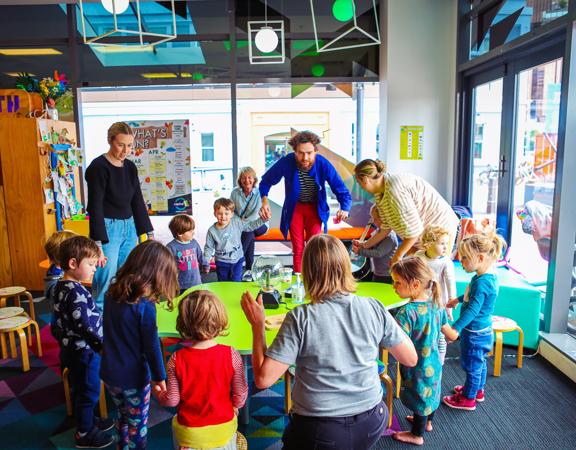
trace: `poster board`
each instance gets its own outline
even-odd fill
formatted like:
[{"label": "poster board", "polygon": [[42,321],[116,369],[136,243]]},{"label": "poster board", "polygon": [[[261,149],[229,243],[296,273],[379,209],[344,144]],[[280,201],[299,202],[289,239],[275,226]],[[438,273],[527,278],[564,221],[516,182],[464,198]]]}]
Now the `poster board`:
[{"label": "poster board", "polygon": [[151,215],[172,215],[181,213],[192,214],[192,205],[190,159],[190,136],[188,120],[175,120],[171,121],[142,121],[129,123],[133,130],[134,140],[133,152],[129,157],[135,164],[138,170],[142,193]]},{"label": "poster board", "polygon": [[400,126],[400,160],[423,160],[423,148],[424,126],[405,126]]}]

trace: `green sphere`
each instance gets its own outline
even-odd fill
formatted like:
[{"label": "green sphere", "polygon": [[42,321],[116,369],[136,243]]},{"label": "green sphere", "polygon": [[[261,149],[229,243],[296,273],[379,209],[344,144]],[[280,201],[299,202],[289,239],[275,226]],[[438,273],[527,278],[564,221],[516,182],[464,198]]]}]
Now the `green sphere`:
[{"label": "green sphere", "polygon": [[320,77],[324,75],[325,71],[326,70],[324,65],[320,64],[314,64],[311,69],[311,71],[312,75],[316,77]]},{"label": "green sphere", "polygon": [[347,22],[351,20],[354,16],[354,0],[336,0],[332,7],[332,12],[335,19],[341,22]]}]

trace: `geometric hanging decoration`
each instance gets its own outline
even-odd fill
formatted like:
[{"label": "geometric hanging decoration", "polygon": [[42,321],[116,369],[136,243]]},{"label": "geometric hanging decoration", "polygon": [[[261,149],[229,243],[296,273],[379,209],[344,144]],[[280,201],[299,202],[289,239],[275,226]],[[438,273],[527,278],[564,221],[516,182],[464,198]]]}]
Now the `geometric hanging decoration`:
[{"label": "geometric hanging decoration", "polygon": [[[309,0],[310,3],[314,34],[318,53],[348,49],[377,45],[381,44],[381,39],[379,27],[378,15],[375,0],[372,0],[372,10],[376,27],[376,36],[375,36],[364,30],[359,26],[357,20],[355,0],[335,0],[332,7],[332,14],[335,19],[340,22],[350,22],[350,27],[338,36],[325,44],[319,40],[318,36],[316,19],[314,11],[314,2],[318,0]],[[346,45],[342,45],[338,41],[355,31],[358,31],[366,37],[367,41],[362,43]]]},{"label": "geometric hanging decoration", "polygon": [[[268,21],[267,12],[267,0],[265,0],[265,21],[247,21],[248,31],[248,38],[249,56],[250,64],[283,64],[285,61],[285,48],[284,21],[280,20]],[[280,45],[279,52],[277,50]]]},{"label": "geometric hanging decoration", "polygon": [[115,35],[122,34],[135,35],[139,37],[139,47],[151,47],[175,39],[177,36],[175,6],[173,0],[162,2],[163,6],[170,10],[172,22],[172,34],[160,33],[156,33],[143,30],[140,6],[140,0],[133,0],[132,2],[137,21],[137,30],[119,28],[118,23],[118,16],[127,10],[130,5],[130,0],[101,0],[102,5],[105,10],[112,15],[113,21],[113,29],[103,33],[94,37],[88,37],[86,31],[86,23],[83,4],[83,0],[79,0],[79,4],[81,17],[82,32],[84,43],[93,45],[104,46],[124,46],[124,44],[103,42],[101,40]]}]

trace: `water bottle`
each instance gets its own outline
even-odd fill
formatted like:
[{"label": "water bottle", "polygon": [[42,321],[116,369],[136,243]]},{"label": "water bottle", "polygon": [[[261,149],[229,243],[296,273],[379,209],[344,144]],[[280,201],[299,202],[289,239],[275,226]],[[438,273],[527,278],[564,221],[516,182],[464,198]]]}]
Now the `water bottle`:
[{"label": "water bottle", "polygon": [[299,273],[295,273],[296,278],[296,282],[292,286],[292,303],[296,304],[300,304],[303,303],[304,299],[304,287],[301,280],[301,274]]}]

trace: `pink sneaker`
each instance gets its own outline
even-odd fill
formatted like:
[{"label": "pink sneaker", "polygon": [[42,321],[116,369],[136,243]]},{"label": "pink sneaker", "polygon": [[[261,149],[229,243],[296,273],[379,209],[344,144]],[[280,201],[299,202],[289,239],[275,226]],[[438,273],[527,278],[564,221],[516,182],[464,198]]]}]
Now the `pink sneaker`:
[{"label": "pink sneaker", "polygon": [[[476,402],[483,402],[485,399],[485,395],[484,390],[479,390],[477,393],[476,398]],[[454,387],[454,393],[459,394],[461,394],[463,390],[463,386],[459,385]]]},{"label": "pink sneaker", "polygon": [[476,409],[476,399],[469,399],[458,393],[455,394],[450,396],[443,397],[443,403],[452,408],[457,409],[472,411]]}]

